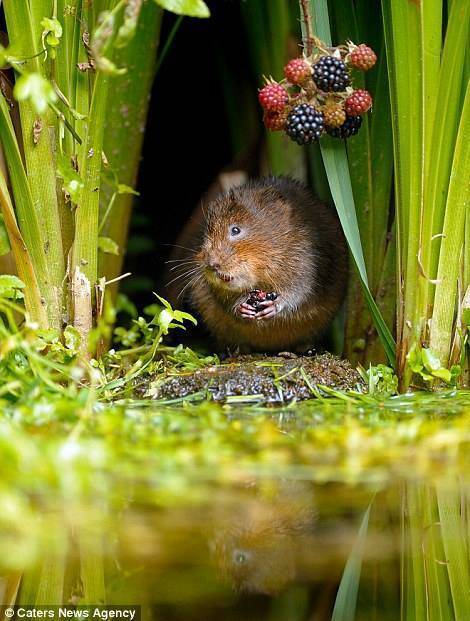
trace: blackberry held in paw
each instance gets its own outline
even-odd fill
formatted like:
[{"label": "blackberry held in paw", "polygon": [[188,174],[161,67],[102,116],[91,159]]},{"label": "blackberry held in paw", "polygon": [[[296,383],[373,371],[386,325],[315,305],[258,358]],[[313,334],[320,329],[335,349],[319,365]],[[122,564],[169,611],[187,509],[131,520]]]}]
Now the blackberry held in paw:
[{"label": "blackberry held in paw", "polygon": [[347,281],[347,250],[340,224],[334,209],[315,199],[307,188],[299,182],[283,177],[268,177],[249,182],[220,195],[206,207],[206,219],[198,236],[201,240],[194,255],[195,267],[188,285],[190,301],[221,347],[237,347],[242,351],[261,351],[306,350],[326,329],[341,305],[345,296]]}]

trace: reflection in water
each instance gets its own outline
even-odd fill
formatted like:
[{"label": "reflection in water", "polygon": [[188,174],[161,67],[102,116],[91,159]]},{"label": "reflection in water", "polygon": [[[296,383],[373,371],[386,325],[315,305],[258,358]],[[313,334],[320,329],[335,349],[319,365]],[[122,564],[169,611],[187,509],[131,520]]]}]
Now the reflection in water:
[{"label": "reflection in water", "polygon": [[[340,582],[342,594],[335,611],[349,614],[336,619],[395,621],[470,619],[470,595],[469,550],[470,514],[469,487],[456,480],[427,484],[404,482],[377,491],[364,487],[269,479],[236,486],[214,486],[210,500],[207,495],[156,507],[122,500],[120,509],[64,507],[60,511],[41,513],[40,507],[31,522],[37,526],[29,533],[20,528],[0,531],[0,557],[4,578],[0,584],[3,603],[117,603],[142,605],[144,618],[166,621],[259,620],[326,621],[331,619]],[[362,559],[352,555],[362,518],[372,498],[372,506]],[[348,572],[343,572],[349,557]]]}]

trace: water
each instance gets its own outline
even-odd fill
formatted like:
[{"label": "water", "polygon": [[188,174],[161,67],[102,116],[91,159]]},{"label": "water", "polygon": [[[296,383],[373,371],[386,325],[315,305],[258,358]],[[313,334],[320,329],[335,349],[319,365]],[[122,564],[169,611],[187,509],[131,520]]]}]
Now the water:
[{"label": "water", "polygon": [[0,464],[3,472],[0,493],[0,586],[4,603],[41,604],[117,604],[142,606],[142,618],[166,621],[258,620],[283,621],[438,619],[470,619],[470,488],[469,483],[470,395],[449,393],[438,396],[403,397],[372,403],[366,399],[330,400],[301,404],[285,409],[223,407],[206,404],[167,408],[139,404],[90,408],[89,403],[71,413],[59,403],[5,414],[0,423]]}]

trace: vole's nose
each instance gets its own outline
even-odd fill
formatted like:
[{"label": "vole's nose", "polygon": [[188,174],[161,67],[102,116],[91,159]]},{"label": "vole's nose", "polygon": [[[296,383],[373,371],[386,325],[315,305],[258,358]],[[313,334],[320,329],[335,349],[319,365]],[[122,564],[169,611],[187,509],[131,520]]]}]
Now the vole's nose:
[{"label": "vole's nose", "polygon": [[209,267],[214,270],[219,270],[220,268],[220,263],[213,259],[209,259],[208,264]]}]

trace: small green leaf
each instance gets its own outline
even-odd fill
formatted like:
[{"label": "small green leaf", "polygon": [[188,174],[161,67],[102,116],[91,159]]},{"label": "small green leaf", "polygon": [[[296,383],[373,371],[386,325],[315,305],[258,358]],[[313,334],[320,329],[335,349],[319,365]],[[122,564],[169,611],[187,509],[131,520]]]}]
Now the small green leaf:
[{"label": "small green leaf", "polygon": [[173,319],[173,314],[166,308],[162,310],[158,316],[158,324],[159,326],[162,330],[164,334],[167,334],[169,328]]},{"label": "small green leaf", "polygon": [[50,48],[51,58],[55,58],[56,54],[54,47],[55,48],[59,46],[63,31],[62,26],[59,21],[55,18],[49,18],[45,17],[41,22],[41,25],[44,29],[42,35],[42,41],[43,47],[47,52],[47,48]]},{"label": "small green leaf", "polygon": [[411,369],[414,373],[420,373],[423,367],[421,352],[414,346],[409,352],[407,356],[407,360],[409,365]]},{"label": "small green leaf", "polygon": [[123,184],[119,183],[121,184],[118,184],[118,194],[132,194],[137,196],[141,195],[139,193],[130,186]]},{"label": "small green leaf", "polygon": [[7,232],[4,221],[3,215],[0,213],[0,256],[7,254],[11,249]]},{"label": "small green leaf", "polygon": [[4,275],[0,275],[0,297],[17,300],[24,298],[24,295],[22,291],[25,287],[24,283],[15,275],[2,274]]},{"label": "small green leaf", "polygon": [[30,101],[37,113],[41,114],[45,112],[49,103],[55,103],[57,100],[57,96],[50,82],[38,73],[28,73],[20,76],[17,81],[14,88],[13,94],[18,101]]},{"label": "small green leaf", "polygon": [[422,359],[423,363],[427,370],[434,374],[437,371],[443,367],[437,355],[432,349],[428,348],[422,348]]},{"label": "small green leaf", "polygon": [[98,248],[103,252],[107,254],[119,255],[119,246],[115,241],[108,237],[98,237]]},{"label": "small green leaf", "polygon": [[127,72],[127,68],[123,67],[124,68],[119,68],[109,59],[103,56],[98,56],[95,60],[95,64],[96,68],[104,73],[112,75],[119,76],[123,75]]},{"label": "small green leaf", "polygon": [[124,13],[124,19],[123,23],[120,27],[114,44],[117,48],[125,47],[133,38],[135,34],[138,20],[141,9],[142,8],[143,0],[128,0]]},{"label": "small green leaf", "polygon": [[155,0],[158,5],[167,10],[176,14],[189,16],[191,17],[206,18],[210,16],[210,11],[206,4],[203,0]]},{"label": "small green leaf", "polygon": [[70,197],[73,203],[80,203],[81,191],[84,186],[84,184],[79,174],[72,166],[70,158],[64,155],[59,155],[57,161],[58,161],[57,176],[63,180],[63,189]]},{"label": "small green leaf", "polygon": [[437,378],[441,379],[447,383],[451,383],[452,379],[452,376],[451,371],[445,368],[440,368],[432,372],[432,375]]},{"label": "small green leaf", "polygon": [[[138,312],[136,306],[126,295],[122,293],[118,293],[116,300],[116,312],[120,312],[128,314],[130,317],[135,318],[138,316]],[[151,314],[155,314],[155,312]]]},{"label": "small green leaf", "polygon": [[64,339],[66,348],[70,350],[74,353],[78,352],[80,346],[81,338],[80,334],[77,329],[70,325],[68,325],[64,331]]}]

